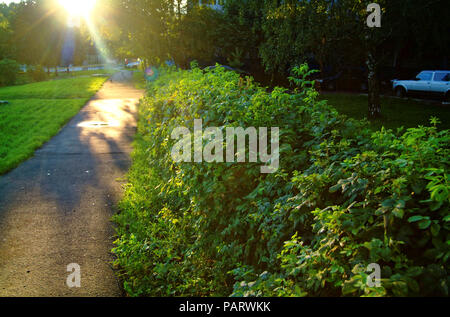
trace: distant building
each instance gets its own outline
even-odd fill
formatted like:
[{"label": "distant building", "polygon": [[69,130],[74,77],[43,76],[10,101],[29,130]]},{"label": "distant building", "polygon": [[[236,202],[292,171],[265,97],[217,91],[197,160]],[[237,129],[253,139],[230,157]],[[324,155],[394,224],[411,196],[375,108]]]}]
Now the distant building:
[{"label": "distant building", "polygon": [[199,5],[202,6],[207,6],[214,10],[221,11],[223,10],[223,6],[225,2],[225,0],[199,0]]}]

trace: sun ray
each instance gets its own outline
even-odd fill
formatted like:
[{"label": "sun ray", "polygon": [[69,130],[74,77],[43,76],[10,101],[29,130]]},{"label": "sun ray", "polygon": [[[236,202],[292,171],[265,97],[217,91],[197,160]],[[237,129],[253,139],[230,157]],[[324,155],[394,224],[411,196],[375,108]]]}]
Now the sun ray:
[{"label": "sun ray", "polygon": [[71,18],[73,18],[88,17],[94,8],[97,1],[93,0],[58,0],[62,7],[64,7],[68,13]]}]

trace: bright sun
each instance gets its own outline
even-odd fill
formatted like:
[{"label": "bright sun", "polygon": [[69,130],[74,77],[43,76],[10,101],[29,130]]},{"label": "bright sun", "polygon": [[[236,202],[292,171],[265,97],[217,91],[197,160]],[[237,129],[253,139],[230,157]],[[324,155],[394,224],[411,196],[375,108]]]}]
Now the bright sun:
[{"label": "bright sun", "polygon": [[96,0],[58,0],[61,5],[65,8],[72,17],[84,17],[88,16],[94,7],[95,5]]}]

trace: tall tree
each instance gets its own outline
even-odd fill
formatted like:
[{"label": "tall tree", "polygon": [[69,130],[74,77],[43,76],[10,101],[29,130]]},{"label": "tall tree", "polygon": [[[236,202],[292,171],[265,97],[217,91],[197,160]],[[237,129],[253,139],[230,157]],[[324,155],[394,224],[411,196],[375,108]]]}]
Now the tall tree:
[{"label": "tall tree", "polygon": [[17,59],[22,63],[32,65],[54,65],[56,60],[60,53],[59,47],[61,38],[61,26],[56,23],[56,8],[53,0],[42,0],[34,1],[29,0],[19,3],[16,15],[12,22],[12,26],[14,33],[13,39],[17,47]]},{"label": "tall tree", "polygon": [[12,33],[10,27],[9,22],[4,15],[0,12],[0,60],[6,58],[10,58],[12,54],[12,50],[10,38]]},{"label": "tall tree", "polygon": [[286,73],[291,67],[312,57],[318,62],[320,69],[326,64],[339,65],[345,62],[360,65],[364,60],[367,68],[369,97],[368,102],[368,118],[376,118],[381,116],[379,78],[380,67],[389,57],[396,56],[409,41],[416,49],[415,55],[423,61],[426,52],[437,52],[446,62],[446,56],[449,56],[449,39],[438,35],[447,33],[449,29],[448,9],[443,0],[428,1],[418,0],[380,0],[376,2],[382,7],[381,27],[369,27],[367,23],[367,9],[372,0],[319,0],[313,1],[301,0],[269,1],[260,2],[265,8],[262,21],[263,38],[260,45],[260,54],[267,71]]},{"label": "tall tree", "polygon": [[0,60],[6,58],[15,59],[15,55],[16,49],[14,43],[12,39],[13,33],[11,26],[11,22],[16,12],[17,4],[15,3],[10,3],[8,6],[4,3],[0,3]]},{"label": "tall tree", "polygon": [[[30,65],[40,65],[48,67],[57,67],[67,55],[63,56],[66,51],[62,49],[72,45],[73,52],[70,55],[70,60],[79,62],[85,58],[84,40],[85,35],[79,29],[68,25],[68,15],[59,4],[57,0],[27,0],[16,5],[16,11],[11,21],[12,37],[12,41],[17,48],[16,59],[22,63]],[[77,44],[80,44],[80,48],[77,48]]]},{"label": "tall tree", "polygon": [[167,59],[170,55],[169,48],[170,26],[176,18],[177,14],[174,1],[162,0],[116,0],[108,3],[109,10],[103,14],[110,24],[110,30],[120,30],[119,36],[110,32],[110,36],[117,41],[112,43],[116,50],[121,52],[122,55],[127,52],[136,57],[141,57],[148,61],[159,61]]}]

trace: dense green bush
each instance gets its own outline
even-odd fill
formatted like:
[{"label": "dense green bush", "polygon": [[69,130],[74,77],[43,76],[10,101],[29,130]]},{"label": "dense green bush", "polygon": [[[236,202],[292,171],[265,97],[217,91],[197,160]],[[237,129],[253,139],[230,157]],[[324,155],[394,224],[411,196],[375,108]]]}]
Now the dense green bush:
[{"label": "dense green bush", "polygon": [[44,69],[41,65],[36,65],[38,66],[29,66],[27,69],[27,75],[35,82],[39,82],[44,81],[48,78],[48,74],[46,73]]},{"label": "dense green bush", "polygon": [[20,69],[19,65],[16,61],[8,59],[2,59],[4,60],[0,60],[0,86],[4,86],[11,85],[15,84],[18,73]]},{"label": "dense green bush", "polygon": [[[317,101],[318,94],[305,79],[309,73],[306,66],[294,69],[298,78],[291,78],[301,88],[293,95],[281,87],[270,92],[233,72],[226,72],[220,68],[206,72],[199,69],[167,72],[151,85],[147,96],[141,104],[139,127],[126,193],[115,220],[118,224],[118,237],[114,250],[126,290],[130,296],[203,296],[212,295],[255,296],[337,296],[448,295],[448,277],[446,266],[450,252],[449,241],[449,190],[448,177],[450,138],[448,130],[438,132],[438,120],[433,118],[431,127],[420,127],[403,131],[382,130],[374,133],[365,127],[367,123],[352,120],[340,115],[324,101]],[[280,127],[280,169],[274,174],[260,174],[260,163],[174,163],[170,154],[175,141],[170,139],[174,127],[185,126],[193,130],[193,121],[202,117],[204,126]],[[371,263],[378,263],[382,268],[382,287],[367,287],[365,268]]]}]

